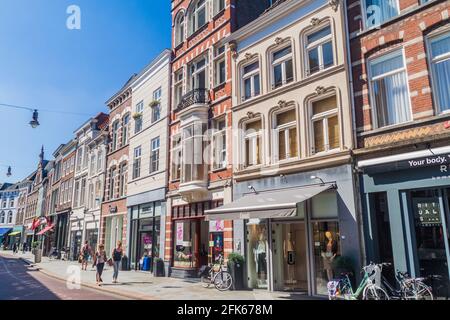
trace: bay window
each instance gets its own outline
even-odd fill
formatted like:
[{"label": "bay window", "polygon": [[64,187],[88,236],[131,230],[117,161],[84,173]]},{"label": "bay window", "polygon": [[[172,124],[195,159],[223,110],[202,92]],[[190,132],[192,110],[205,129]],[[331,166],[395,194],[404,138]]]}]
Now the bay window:
[{"label": "bay window", "polygon": [[181,170],[182,152],[181,135],[179,134],[172,138],[172,152],[171,150],[172,156],[171,158],[172,164],[171,170],[172,174],[172,180],[179,180],[181,177]]},{"label": "bay window", "polygon": [[330,67],[334,64],[333,49],[333,44],[331,28],[330,25],[312,33],[307,36],[307,44],[306,48],[307,52],[307,60],[308,68],[307,72],[309,75],[325,69]]},{"label": "bay window", "polygon": [[241,73],[242,71],[242,83],[241,85],[243,93],[242,97],[242,101],[245,101],[256,96],[260,95],[260,72],[259,61],[257,61],[243,67]]},{"label": "bay window", "polygon": [[378,26],[384,22],[389,20],[395,17],[400,14],[398,0],[365,0],[363,1],[365,16],[365,27],[368,28]]},{"label": "bay window", "polygon": [[293,65],[293,61],[292,46],[290,45],[282,49],[276,51],[272,53],[272,88],[274,89],[280,87],[293,81],[294,80]]},{"label": "bay window", "polygon": [[245,157],[244,162],[246,167],[253,166],[261,164],[262,152],[261,148],[262,146],[262,128],[261,119],[256,121],[250,122],[245,125],[244,148],[245,148],[244,155]]},{"label": "bay window", "polygon": [[226,122],[224,118],[214,121],[213,144],[213,166],[214,170],[226,168],[227,162],[227,152],[226,147],[227,149],[226,138]]},{"label": "bay window", "polygon": [[276,161],[289,159],[294,158],[298,156],[298,147],[297,128],[296,113],[295,109],[293,109],[288,111],[276,114],[275,113],[274,120],[275,124],[274,131],[275,137],[274,141],[276,142],[274,150],[275,159]]},{"label": "bay window", "polygon": [[411,120],[411,112],[405,64],[402,49],[370,61],[369,65],[371,94],[374,116],[375,126],[379,128],[391,125],[407,122]]},{"label": "bay window", "polygon": [[142,152],[141,151],[141,146],[140,146],[136,148],[135,147],[134,152],[133,166],[132,175],[132,179],[136,179],[140,177],[141,159]]},{"label": "bay window", "polygon": [[157,172],[159,169],[160,146],[160,138],[158,137],[151,141],[151,154],[150,169],[150,173]]},{"label": "bay window", "polygon": [[312,124],[312,129],[313,153],[327,152],[328,151],[340,148],[340,132],[338,111],[336,95],[312,103],[312,116],[311,120]]},{"label": "bay window", "polygon": [[433,79],[434,80],[433,89],[436,99],[439,113],[450,111],[450,32],[446,33],[435,37],[430,40],[431,59]]},{"label": "bay window", "polygon": [[183,160],[182,183],[186,183],[196,181],[201,181],[205,179],[207,165],[204,163],[203,154],[205,145],[204,140],[204,133],[206,130],[206,124],[199,122],[183,127]]},{"label": "bay window", "polygon": [[183,96],[183,69],[181,69],[174,74],[174,98],[175,106],[177,106],[181,103]]}]

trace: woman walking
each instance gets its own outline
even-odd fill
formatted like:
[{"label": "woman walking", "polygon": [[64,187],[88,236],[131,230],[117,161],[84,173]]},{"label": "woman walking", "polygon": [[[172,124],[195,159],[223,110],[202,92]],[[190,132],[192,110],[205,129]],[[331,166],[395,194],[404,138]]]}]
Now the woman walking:
[{"label": "woman walking", "polygon": [[88,241],[85,241],[84,247],[83,245],[81,252],[82,258],[82,270],[84,270],[86,271],[87,269],[89,257],[91,254],[91,249],[89,245]]},{"label": "woman walking", "polygon": [[104,267],[107,260],[106,252],[104,249],[104,245],[100,244],[97,251],[94,256],[94,259],[93,266],[95,266],[97,271],[96,276],[96,284],[100,286],[103,281],[101,277],[103,272]]},{"label": "woman walking", "polygon": [[117,281],[119,270],[120,263],[122,258],[123,254],[122,244],[121,241],[117,241],[117,245],[114,249],[112,253],[113,261],[114,272],[113,275],[113,283],[117,283]]}]

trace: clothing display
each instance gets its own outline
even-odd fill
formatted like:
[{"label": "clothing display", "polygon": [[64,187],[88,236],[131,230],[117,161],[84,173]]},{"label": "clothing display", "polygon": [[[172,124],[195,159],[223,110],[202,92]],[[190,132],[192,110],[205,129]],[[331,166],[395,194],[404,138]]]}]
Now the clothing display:
[{"label": "clothing display", "polygon": [[259,242],[258,240],[257,246],[255,250],[255,252],[257,271],[258,278],[261,280],[266,280],[267,276],[267,270],[266,249],[266,245],[264,241],[260,240]]},{"label": "clothing display", "polygon": [[295,251],[289,251],[287,254],[287,264],[290,265],[295,265]]}]

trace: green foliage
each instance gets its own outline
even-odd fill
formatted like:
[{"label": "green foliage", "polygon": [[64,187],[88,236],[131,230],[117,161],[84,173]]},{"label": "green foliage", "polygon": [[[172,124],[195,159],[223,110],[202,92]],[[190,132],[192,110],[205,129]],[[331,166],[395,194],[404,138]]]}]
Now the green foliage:
[{"label": "green foliage", "polygon": [[335,258],[332,263],[333,270],[337,271],[338,270],[342,272],[353,272],[354,270],[354,265],[352,259],[348,258],[350,257],[343,256],[339,256]]},{"label": "green foliage", "polygon": [[41,243],[41,241],[34,241],[32,244],[32,248],[35,249],[40,247]]},{"label": "green foliage", "polygon": [[228,257],[228,261],[235,264],[244,264],[245,260],[243,256],[241,254],[237,253],[231,253]]}]

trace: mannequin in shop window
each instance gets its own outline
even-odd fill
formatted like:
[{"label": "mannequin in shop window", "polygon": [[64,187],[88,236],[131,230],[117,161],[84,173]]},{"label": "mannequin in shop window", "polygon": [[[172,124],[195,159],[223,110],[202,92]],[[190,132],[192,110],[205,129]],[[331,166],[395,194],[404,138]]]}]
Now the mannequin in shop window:
[{"label": "mannequin in shop window", "polygon": [[288,234],[288,238],[284,241],[283,246],[284,254],[284,258],[287,264],[288,272],[288,278],[285,282],[288,284],[293,284],[296,282],[294,272],[295,274],[295,241],[292,240],[292,234],[290,231]]},{"label": "mannequin in shop window", "polygon": [[338,244],[336,240],[334,238],[332,232],[326,230],[325,234],[326,240],[322,246],[322,250],[326,250],[321,253],[323,259],[324,269],[327,274],[328,281],[331,281],[333,278],[333,272],[332,263],[337,254],[338,248]]},{"label": "mannequin in shop window", "polygon": [[261,231],[259,235],[258,236],[258,240],[253,250],[254,254],[254,258],[256,265],[258,286],[263,285],[265,285],[265,283],[267,279],[267,272],[266,249],[266,243],[264,235],[265,234]]}]

